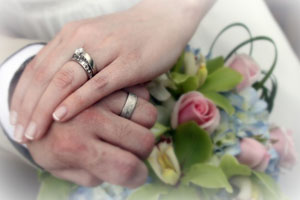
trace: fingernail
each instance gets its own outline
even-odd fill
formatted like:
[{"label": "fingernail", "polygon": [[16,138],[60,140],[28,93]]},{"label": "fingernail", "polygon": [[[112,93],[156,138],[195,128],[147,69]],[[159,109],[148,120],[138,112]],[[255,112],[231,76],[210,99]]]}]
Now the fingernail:
[{"label": "fingernail", "polygon": [[17,142],[21,143],[23,140],[23,133],[24,129],[22,125],[17,125],[15,131],[14,137]]},{"label": "fingernail", "polygon": [[17,123],[17,117],[18,115],[16,111],[11,111],[10,116],[10,122],[13,126],[14,125]]},{"label": "fingernail", "polygon": [[53,116],[54,120],[59,121],[66,115],[67,111],[66,107],[63,106],[63,107],[58,108],[53,114]]},{"label": "fingernail", "polygon": [[34,140],[34,139],[36,135],[36,123],[32,122],[30,122],[25,132],[25,137],[30,140]]}]

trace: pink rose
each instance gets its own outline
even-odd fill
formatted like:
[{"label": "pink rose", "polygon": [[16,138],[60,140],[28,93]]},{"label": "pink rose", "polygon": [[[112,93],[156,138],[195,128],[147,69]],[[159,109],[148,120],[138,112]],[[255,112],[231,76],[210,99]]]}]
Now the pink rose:
[{"label": "pink rose", "polygon": [[245,88],[249,87],[255,83],[257,81],[258,81],[260,73],[260,69],[258,65],[253,59],[253,58],[245,54],[239,54],[241,55],[236,55],[234,56],[229,60],[227,65],[231,68],[237,71],[243,76],[243,81],[236,87],[237,91],[240,91],[244,89]]},{"label": "pink rose", "polygon": [[244,164],[248,166],[253,169],[260,171],[264,171],[267,167],[269,163],[270,159],[270,155],[267,150],[267,148],[260,143],[254,139],[250,138],[245,138],[241,140],[240,144],[241,152],[237,157],[240,163]]},{"label": "pink rose", "polygon": [[292,133],[290,130],[286,130],[282,128],[277,127],[272,129],[271,128],[270,134],[272,143],[274,148],[278,153],[280,157],[280,166],[286,168],[292,168],[292,166],[296,164],[296,160],[297,155],[292,135]]},{"label": "pink rose", "polygon": [[212,101],[208,99],[198,92],[190,92],[181,96],[175,105],[172,115],[171,124],[172,122],[172,128],[176,128],[180,124],[190,121],[194,121],[201,127],[210,133],[211,133],[216,129],[219,124],[220,120],[220,115],[219,111],[216,106]]}]

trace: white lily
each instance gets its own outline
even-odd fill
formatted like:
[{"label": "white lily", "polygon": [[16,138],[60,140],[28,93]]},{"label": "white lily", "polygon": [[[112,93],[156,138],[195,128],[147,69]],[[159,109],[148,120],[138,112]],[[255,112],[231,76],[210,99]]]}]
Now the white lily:
[{"label": "white lily", "polygon": [[164,101],[168,100],[171,96],[170,92],[165,88],[169,87],[171,88],[173,87],[172,83],[173,85],[172,80],[171,82],[166,74],[163,74],[161,75],[150,83],[149,83],[147,87],[151,95],[157,99],[158,100],[163,102]]},{"label": "white lily", "polygon": [[175,185],[178,181],[180,177],[181,173],[177,157],[176,157],[172,143],[167,141],[164,141],[159,143],[159,144],[155,146],[148,160],[152,168],[158,177],[165,183],[171,185]]},{"label": "white lily", "polygon": [[189,75],[197,75],[199,78],[199,86],[203,85],[207,77],[208,73],[206,65],[206,61],[205,57],[201,54],[199,54],[196,58],[195,55],[191,52],[186,52],[184,58],[185,69],[185,73]]}]

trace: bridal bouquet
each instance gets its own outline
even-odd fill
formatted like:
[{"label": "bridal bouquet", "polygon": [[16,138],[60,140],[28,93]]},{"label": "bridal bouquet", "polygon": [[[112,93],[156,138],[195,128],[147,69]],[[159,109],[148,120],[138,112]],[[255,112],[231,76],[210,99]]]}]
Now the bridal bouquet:
[{"label": "bridal bouquet", "polygon": [[[272,74],[275,68],[277,59],[277,51],[276,46],[272,39],[264,36],[252,37],[250,30],[244,25],[240,23],[235,23],[224,28],[217,36],[206,56],[199,50],[188,46],[175,65],[168,73],[162,75],[148,85],[153,102],[159,111],[158,121],[151,131],[156,135],[157,141],[156,145],[147,161],[150,173],[148,183],[133,191],[123,188],[106,184],[93,189],[79,187],[68,190],[71,199],[91,199],[166,200],[269,200],[281,200],[287,198],[281,193],[276,181],[281,171],[292,167],[296,161],[296,155],[291,131],[271,122],[268,119],[273,109],[277,88],[277,80]],[[213,57],[213,48],[220,36],[227,30],[237,26],[243,27],[249,32],[249,39],[240,44],[225,57]],[[254,41],[267,41],[274,45],[275,53],[274,62],[268,71],[263,71],[251,56]],[[251,45],[249,54],[240,54],[237,50],[246,45]]]}]

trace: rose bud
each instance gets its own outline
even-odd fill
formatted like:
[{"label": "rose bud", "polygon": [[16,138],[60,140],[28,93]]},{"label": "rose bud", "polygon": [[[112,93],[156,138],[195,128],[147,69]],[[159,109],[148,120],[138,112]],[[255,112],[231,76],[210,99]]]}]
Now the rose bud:
[{"label": "rose bud", "polygon": [[173,146],[171,140],[165,140],[156,145],[153,150],[148,159],[148,161],[155,173],[164,183],[171,185],[175,185],[178,181],[180,177],[181,173],[177,157],[176,157]]},{"label": "rose bud", "polygon": [[259,80],[260,71],[260,67],[258,65],[253,59],[253,58],[245,54],[240,54],[234,56],[228,61],[227,66],[237,71],[243,76],[243,81],[236,87],[237,91],[240,91],[248,87],[252,86],[255,82]]},{"label": "rose bud", "polygon": [[271,157],[267,150],[268,149],[259,142],[254,139],[250,138],[245,138],[241,140],[240,145],[241,151],[237,158],[238,159],[240,163],[244,164],[255,170],[260,171],[265,171],[269,163]]},{"label": "rose bud", "polygon": [[291,168],[296,164],[296,160],[297,154],[296,152],[294,143],[292,133],[290,130],[286,130],[283,128],[275,127],[270,130],[270,134],[272,143],[274,148],[277,152],[279,154],[280,160],[280,165],[281,167],[290,169]]},{"label": "rose bud", "polygon": [[211,133],[216,129],[219,124],[220,120],[220,115],[219,111],[214,103],[198,92],[190,92],[181,96],[179,100],[176,103],[172,115],[171,124],[174,129],[180,124],[190,121],[194,121],[201,127],[210,133]]}]

